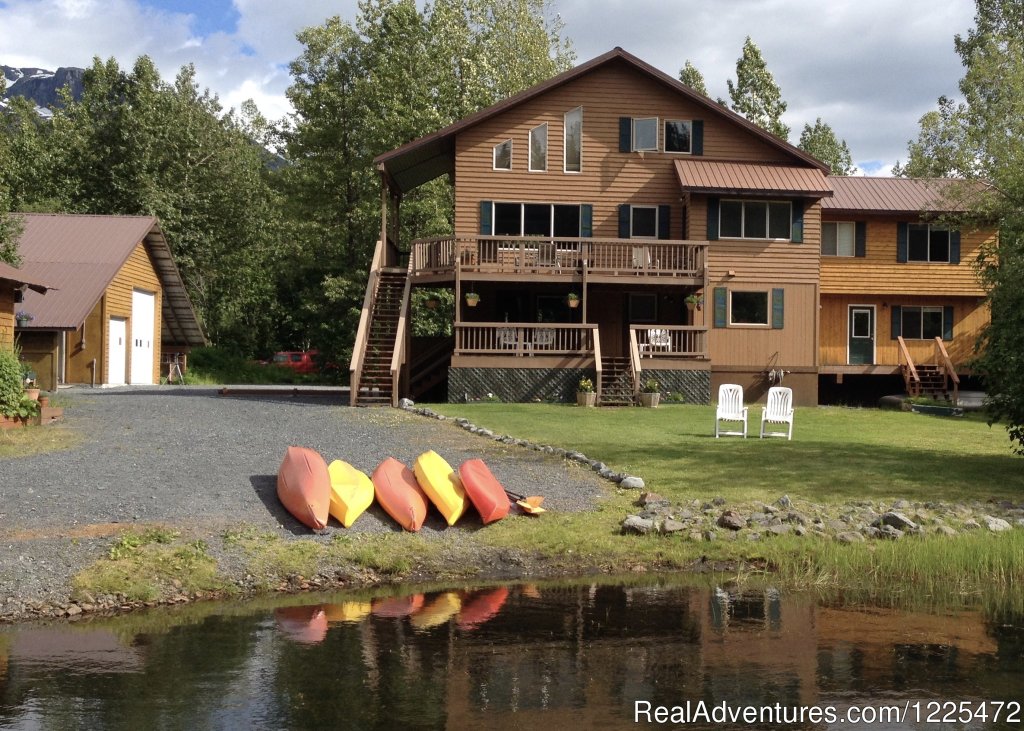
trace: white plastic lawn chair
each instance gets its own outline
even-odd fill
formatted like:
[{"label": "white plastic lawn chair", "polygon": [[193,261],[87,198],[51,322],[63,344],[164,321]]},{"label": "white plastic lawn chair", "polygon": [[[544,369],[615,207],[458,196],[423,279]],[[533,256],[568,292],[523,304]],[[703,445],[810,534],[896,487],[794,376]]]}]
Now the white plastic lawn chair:
[{"label": "white plastic lawn chair", "polygon": [[[721,435],[732,435],[746,437],[747,433],[747,424],[748,408],[743,405],[743,390],[740,385],[732,384],[721,384],[719,390],[715,426],[715,437],[717,438]],[[742,422],[742,431],[721,431],[721,421],[734,422]]]},{"label": "white plastic lawn chair", "polygon": [[[785,437],[791,441],[794,415],[792,403],[792,388],[776,386],[769,389],[766,406],[763,406],[760,433],[760,437],[770,436]],[[784,424],[787,428],[783,431],[766,431],[766,426],[771,424]]]}]

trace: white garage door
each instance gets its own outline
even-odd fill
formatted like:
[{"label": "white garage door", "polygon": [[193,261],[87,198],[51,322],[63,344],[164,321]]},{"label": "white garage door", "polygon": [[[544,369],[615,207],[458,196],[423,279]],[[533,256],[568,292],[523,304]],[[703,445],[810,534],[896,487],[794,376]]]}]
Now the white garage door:
[{"label": "white garage door", "polygon": [[155,293],[138,290],[133,290],[132,303],[132,344],[130,384],[153,384],[154,362],[155,299]]}]

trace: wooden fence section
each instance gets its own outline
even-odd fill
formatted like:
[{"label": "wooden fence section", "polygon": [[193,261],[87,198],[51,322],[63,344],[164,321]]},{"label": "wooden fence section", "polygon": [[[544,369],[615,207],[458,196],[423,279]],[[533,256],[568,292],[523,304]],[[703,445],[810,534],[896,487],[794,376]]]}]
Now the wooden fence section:
[{"label": "wooden fence section", "polygon": [[631,340],[636,342],[638,357],[677,358],[707,358],[707,328],[690,326],[663,326],[630,325]]}]

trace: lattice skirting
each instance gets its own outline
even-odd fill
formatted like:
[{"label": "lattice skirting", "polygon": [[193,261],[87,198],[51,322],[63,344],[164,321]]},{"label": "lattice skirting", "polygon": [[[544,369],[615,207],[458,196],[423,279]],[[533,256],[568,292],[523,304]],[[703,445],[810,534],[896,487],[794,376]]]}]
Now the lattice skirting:
[{"label": "lattice skirting", "polygon": [[[550,368],[528,369],[492,368],[450,368],[448,375],[448,401],[454,403],[490,399],[516,403],[535,402],[575,402],[576,386],[581,378],[596,378],[593,369],[566,369]],[[711,394],[711,373],[705,370],[667,370],[645,371],[645,375],[655,377],[661,386],[664,399],[669,392],[683,394],[685,403],[709,404]]]}]

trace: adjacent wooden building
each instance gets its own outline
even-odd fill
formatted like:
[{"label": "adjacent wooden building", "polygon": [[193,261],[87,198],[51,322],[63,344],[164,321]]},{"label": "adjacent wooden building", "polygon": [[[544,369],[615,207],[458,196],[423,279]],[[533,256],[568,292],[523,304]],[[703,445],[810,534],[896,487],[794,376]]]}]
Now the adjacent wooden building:
[{"label": "adjacent wooden building", "polygon": [[[650,378],[690,402],[708,402],[720,382],[743,384],[748,400],[759,400],[771,385],[793,386],[797,404],[816,404],[822,364],[840,356],[835,319],[865,297],[838,289],[851,283],[823,262],[823,217],[833,216],[826,229],[854,212],[829,203],[838,195],[826,165],[619,48],[456,123],[376,158],[384,186],[381,238],[374,256],[351,366],[353,403],[395,403],[400,395],[416,397],[443,382],[450,400],[487,398],[488,393],[507,401],[569,400],[581,376],[594,379],[602,403],[631,403],[641,384]],[[405,242],[396,233],[404,194],[442,175],[454,185],[454,230],[451,236]],[[412,338],[413,293],[419,288],[448,288],[455,294],[451,339]],[[857,210],[856,221],[872,221],[871,236],[885,237],[893,211]],[[954,303],[963,322],[971,321],[964,303]],[[925,306],[907,298],[900,307]]]},{"label": "adjacent wooden building", "polygon": [[157,220],[152,217],[68,215],[60,214],[20,214],[25,224],[18,248],[23,260],[21,270],[53,285],[57,289],[44,296],[28,290],[20,307],[34,317],[30,322],[15,329],[23,359],[34,367],[40,387],[50,389],[64,383],[100,385],[147,384],[159,383],[163,352],[187,352],[191,347],[204,344],[205,338]]}]

